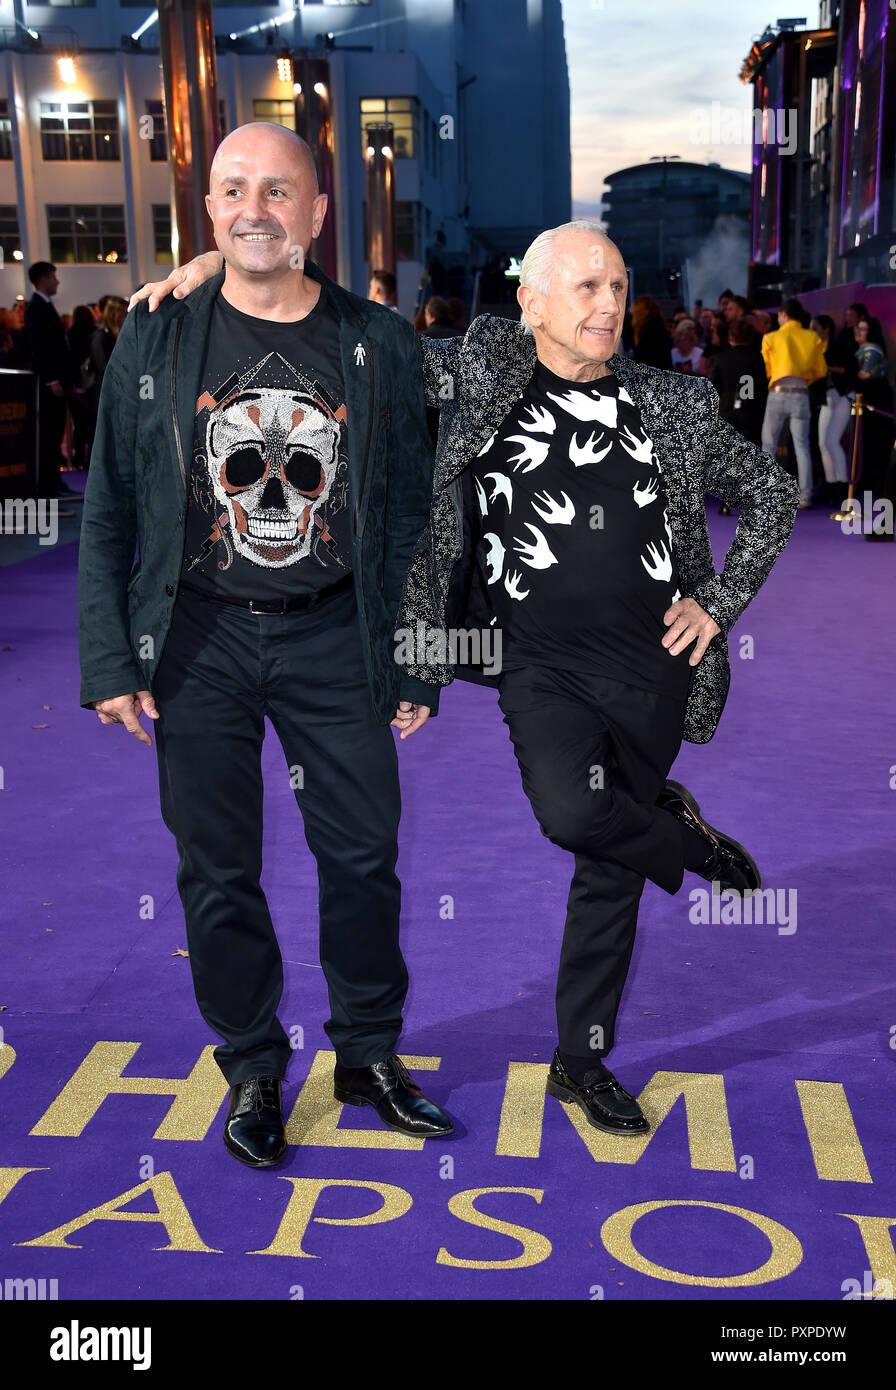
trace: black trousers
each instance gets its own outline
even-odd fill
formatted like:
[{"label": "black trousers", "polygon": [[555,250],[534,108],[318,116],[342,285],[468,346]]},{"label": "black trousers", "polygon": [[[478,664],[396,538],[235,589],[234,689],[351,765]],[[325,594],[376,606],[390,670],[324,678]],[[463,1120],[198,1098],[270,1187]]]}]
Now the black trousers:
[{"label": "black trousers", "polygon": [[647,877],[672,894],[681,886],[684,870],[680,832],[674,817],[653,805],[679,750],[686,702],[606,678],[529,665],[503,671],[499,699],[520,768],[523,786],[544,835],[576,856],[558,972],[556,1001],[560,1051],[584,1070],[614,1047],[616,1017],[634,946],[639,901]]},{"label": "black trousers", "polygon": [[[269,717],[283,749],[309,847],[318,864],[319,900],[293,900],[296,919],[318,908],[320,959],[329,992],[330,1017],[324,1027],[342,1064],[365,1067],[392,1052],[400,1031],[408,978],[399,943],[400,884],[395,872],[400,804],[396,749],[390,727],[375,723],[363,659],[356,599],[350,589],[305,611],[281,615],[258,614],[180,590],[153,690],[161,716],[155,725],[163,818],[176,839],[179,857],[178,886],[183,906],[194,989],[202,1017],[225,1041],[213,1054],[231,1086],[255,1074],[284,1078],[291,1053],[289,1039],[276,1014],[283,988],[283,959],[261,885],[263,793],[261,759],[265,715]],[[287,1023],[306,1025],[299,998]]]}]

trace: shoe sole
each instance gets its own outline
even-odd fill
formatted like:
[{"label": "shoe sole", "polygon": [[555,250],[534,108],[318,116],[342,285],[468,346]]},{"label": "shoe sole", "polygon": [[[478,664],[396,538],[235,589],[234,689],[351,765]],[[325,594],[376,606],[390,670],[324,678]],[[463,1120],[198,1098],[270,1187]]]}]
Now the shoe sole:
[{"label": "shoe sole", "polygon": [[[721,840],[737,849],[743,856],[750,868],[756,880],[750,891],[760,891],[762,884],[761,875],[757,865],[745,847],[728,834],[711,825],[701,814],[699,805],[691,793],[680,783],[670,780],[666,785],[675,790],[679,797],[701,820],[704,825],[716,836]],[[737,888],[724,891],[741,892]]]},{"label": "shoe sole", "polygon": [[611,1134],[623,1137],[640,1137],[650,1132],[650,1127],[645,1118],[644,1129],[620,1129],[601,1123],[594,1118],[586,1106],[576,1095],[552,1080],[548,1080],[546,1087],[547,1093],[557,1099],[564,1104],[577,1104],[584,1114],[588,1122],[592,1127]]},{"label": "shoe sole", "polygon": [[[432,1138],[445,1137],[455,1131],[452,1123],[449,1128],[422,1135],[418,1132],[408,1130],[384,1120],[378,1115],[381,1123],[386,1127],[395,1132],[414,1138]],[[371,1105],[375,1109],[374,1103],[365,1097],[361,1097],[345,1091],[334,1085],[334,1098],[342,1103],[358,1106]]]}]

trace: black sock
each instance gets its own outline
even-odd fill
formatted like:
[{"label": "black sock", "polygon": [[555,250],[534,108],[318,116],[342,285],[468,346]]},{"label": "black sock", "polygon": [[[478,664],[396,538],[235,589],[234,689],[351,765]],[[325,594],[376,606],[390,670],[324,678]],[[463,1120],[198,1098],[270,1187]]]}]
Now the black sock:
[{"label": "black sock", "polygon": [[685,869],[698,873],[702,871],[713,852],[701,834],[680,821],[678,821],[682,845],[683,861]]}]

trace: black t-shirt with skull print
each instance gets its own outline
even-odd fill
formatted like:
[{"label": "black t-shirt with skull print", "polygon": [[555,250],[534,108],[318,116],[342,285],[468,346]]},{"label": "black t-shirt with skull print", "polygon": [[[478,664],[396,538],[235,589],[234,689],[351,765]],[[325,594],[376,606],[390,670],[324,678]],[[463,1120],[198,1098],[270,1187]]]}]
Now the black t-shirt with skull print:
[{"label": "black t-shirt with skull print", "polygon": [[253,317],[234,308],[218,293],[213,310],[199,394],[189,486],[182,579],[220,596],[255,600],[287,598],[328,587],[344,577],[351,569],[351,537],[347,499],[346,413],[336,312],[323,286],[317,304],[303,320],[281,323]]},{"label": "black t-shirt with skull print", "polygon": [[477,553],[483,587],[502,633],[503,667],[533,664],[592,673],[686,699],[690,678],[689,649],[674,657],[661,644],[664,612],[681,596],[671,540],[662,472],[638,410],[615,373],[586,383],[561,379],[538,361],[525,391],[471,465],[481,525]]}]

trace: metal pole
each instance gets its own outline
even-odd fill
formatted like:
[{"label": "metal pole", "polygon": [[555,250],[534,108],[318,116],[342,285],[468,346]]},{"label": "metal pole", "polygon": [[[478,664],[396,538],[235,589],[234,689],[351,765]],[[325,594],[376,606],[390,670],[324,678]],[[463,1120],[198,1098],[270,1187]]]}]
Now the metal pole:
[{"label": "metal pole", "polygon": [[394,210],[394,131],[391,125],[367,126],[368,145],[366,154],[367,182],[368,253],[369,270],[383,269],[396,273]]},{"label": "metal pole", "polygon": [[328,60],[306,57],[295,60],[294,68],[297,90],[295,94],[296,130],[312,149],[318,171],[320,192],[328,196],[327,214],[321,232],[312,249],[314,260],[327,275],[335,280],[337,273],[334,137],[332,115],[332,92]]},{"label": "metal pole", "polygon": [[204,204],[209,166],[220,137],[213,22],[211,0],[158,0],[160,47],[163,67],[172,193],[172,246],[175,266],[214,246],[211,223]]},{"label": "metal pole", "polygon": [[855,512],[854,503],[855,485],[860,471],[861,445],[861,433],[864,397],[862,393],[857,393],[852,405],[853,426],[850,475],[848,490],[843,509],[837,511],[831,515],[831,520],[842,521],[850,517]]}]

